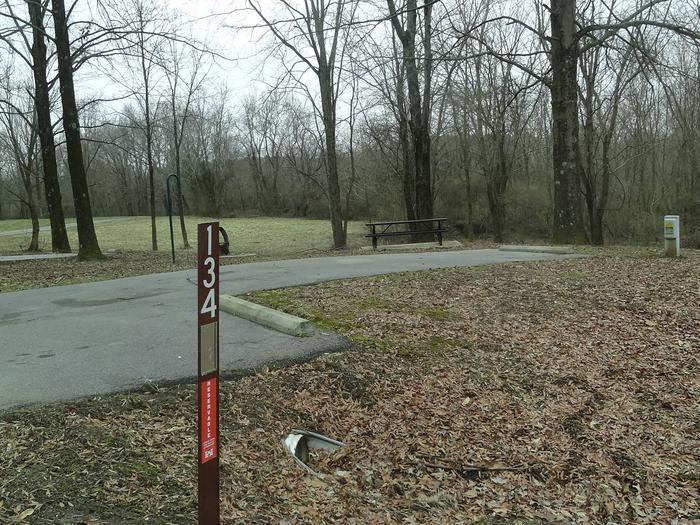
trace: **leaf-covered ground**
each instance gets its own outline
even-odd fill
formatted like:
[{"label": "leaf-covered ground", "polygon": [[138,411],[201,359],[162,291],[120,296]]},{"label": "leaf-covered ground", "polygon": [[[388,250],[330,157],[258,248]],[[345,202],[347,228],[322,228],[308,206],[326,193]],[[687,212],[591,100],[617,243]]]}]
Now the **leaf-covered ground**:
[{"label": "leaf-covered ground", "polygon": [[[356,340],[356,349],[287,368],[266,370],[222,384],[222,508],[225,523],[509,523],[663,523],[692,524],[700,519],[700,253],[681,259],[609,257],[402,274],[257,294],[257,300],[307,316]],[[194,390],[188,385],[146,394],[124,395],[0,414],[0,523],[22,520],[37,523],[188,523],[194,522],[195,463]],[[318,459],[314,465],[323,477],[307,476],[283,453],[280,442],[291,427],[315,430],[347,442],[342,452]]]}]

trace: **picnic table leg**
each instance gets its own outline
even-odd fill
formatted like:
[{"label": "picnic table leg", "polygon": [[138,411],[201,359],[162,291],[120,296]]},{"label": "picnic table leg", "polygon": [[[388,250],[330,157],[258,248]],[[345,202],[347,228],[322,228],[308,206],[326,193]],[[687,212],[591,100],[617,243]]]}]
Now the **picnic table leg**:
[{"label": "picnic table leg", "polygon": [[438,221],[438,242],[441,247],[443,244],[443,238],[442,234],[441,221]]},{"label": "picnic table leg", "polygon": [[377,250],[377,241],[376,230],[374,225],[372,225],[372,236],[373,234],[372,240],[373,250]]}]

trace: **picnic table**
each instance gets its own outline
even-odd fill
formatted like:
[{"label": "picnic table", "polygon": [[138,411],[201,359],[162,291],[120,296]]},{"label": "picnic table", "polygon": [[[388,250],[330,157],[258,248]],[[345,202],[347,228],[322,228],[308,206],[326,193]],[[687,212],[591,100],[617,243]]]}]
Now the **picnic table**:
[{"label": "picnic table", "polygon": [[[432,234],[436,236],[438,244],[442,247],[443,241],[443,236],[448,230],[444,224],[449,219],[445,218],[434,218],[428,219],[375,222],[365,223],[371,229],[371,233],[364,236],[372,239],[372,243],[373,249],[377,249],[379,238],[387,237],[412,235],[412,236]],[[406,226],[401,230],[391,229],[396,226]]]}]

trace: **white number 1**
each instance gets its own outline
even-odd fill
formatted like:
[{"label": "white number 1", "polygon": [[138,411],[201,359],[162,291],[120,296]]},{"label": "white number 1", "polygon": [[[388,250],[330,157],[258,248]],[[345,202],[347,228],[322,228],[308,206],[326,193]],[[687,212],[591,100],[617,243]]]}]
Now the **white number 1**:
[{"label": "white number 1", "polygon": [[208,240],[208,250],[207,254],[212,256],[212,227],[210,224],[207,228]]}]

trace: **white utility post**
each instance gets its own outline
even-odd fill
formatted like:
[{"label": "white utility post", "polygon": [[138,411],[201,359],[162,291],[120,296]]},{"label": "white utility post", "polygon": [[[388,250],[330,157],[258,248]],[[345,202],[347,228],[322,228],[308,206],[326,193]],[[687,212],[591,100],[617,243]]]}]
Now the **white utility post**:
[{"label": "white utility post", "polygon": [[666,257],[680,257],[680,219],[678,215],[666,215],[664,218],[664,228],[665,250]]}]

